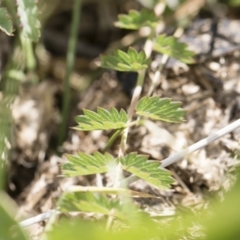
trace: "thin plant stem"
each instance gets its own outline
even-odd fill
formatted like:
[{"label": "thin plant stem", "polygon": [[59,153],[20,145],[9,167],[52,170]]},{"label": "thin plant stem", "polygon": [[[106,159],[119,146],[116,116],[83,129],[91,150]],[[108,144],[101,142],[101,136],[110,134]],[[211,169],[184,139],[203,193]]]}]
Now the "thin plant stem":
[{"label": "thin plant stem", "polygon": [[114,211],[115,213],[114,209],[111,209],[109,213],[108,219],[106,225],[106,231],[109,231],[111,227],[114,217]]},{"label": "thin plant stem", "polygon": [[104,152],[110,148],[115,141],[118,136],[120,135],[123,130],[124,129],[120,129],[116,131],[110,138],[107,142],[106,146],[101,150]]},{"label": "thin plant stem", "polygon": [[[141,70],[143,71],[139,71],[138,76],[137,83],[135,88],[133,94],[129,109],[128,110],[128,124],[130,124],[132,120],[132,118],[135,113],[136,106],[140,97],[142,90],[142,88],[144,81],[146,73],[146,70]],[[128,137],[129,127],[128,127],[124,129],[121,140],[119,152],[119,157],[123,156],[125,152],[127,137]]]},{"label": "thin plant stem", "polygon": [[[169,59],[169,56],[165,54],[163,54],[162,58],[154,75],[151,80],[152,80],[149,90],[147,95],[150,96],[152,95],[155,89],[161,82],[163,75],[162,77],[162,72],[167,63]],[[177,28],[173,35],[175,37],[179,38],[183,33],[183,29],[181,28]]]},{"label": "thin plant stem", "polygon": [[[147,96],[151,96],[153,93],[155,89],[160,83],[162,79],[162,71],[167,63],[169,58],[169,56],[165,54],[164,54],[152,79],[152,82],[148,91]],[[128,179],[123,179],[122,182],[123,185],[128,185],[128,181],[133,182],[139,179],[139,178],[134,175],[132,175],[127,178]],[[182,36],[183,30],[182,28],[177,28],[177,30],[175,31],[173,36],[178,37]],[[145,51],[148,55],[149,54],[151,53],[150,48],[151,50],[151,42],[149,41],[145,46]],[[138,123],[141,119],[141,117],[139,117],[138,116],[137,121]]]},{"label": "thin plant stem", "polygon": [[35,69],[36,67],[36,60],[33,49],[33,45],[30,39],[27,38],[23,36],[23,33],[20,33],[20,39],[22,46],[23,51],[26,56],[26,60],[25,58],[26,64],[28,71],[31,71]]},{"label": "thin plant stem", "polygon": [[70,94],[70,80],[74,65],[76,46],[76,41],[77,43],[79,24],[80,20],[81,8],[81,0],[76,0],[74,1],[73,10],[73,14],[72,18],[70,34],[70,38],[68,43],[67,60],[66,73],[64,81],[64,95],[63,102],[62,115],[61,113],[62,120],[60,128],[60,133],[58,141],[58,142],[60,146],[63,142],[66,135],[66,133],[68,118],[69,108],[71,99]]},{"label": "thin plant stem", "polygon": [[[136,110],[136,106],[140,98],[146,74],[146,69],[145,69],[138,72],[138,77],[135,89],[134,90],[131,102],[128,111],[128,127],[124,129],[121,138],[121,140],[118,155],[118,157],[123,157],[125,152],[127,140],[128,135],[132,120],[133,116],[134,115]],[[121,183],[121,179],[123,175],[122,167],[120,163],[119,163],[117,167],[117,168],[114,181],[114,187],[119,187],[119,182],[120,183]],[[144,50],[146,55],[146,57],[150,57],[152,52],[153,43],[151,39],[147,39],[144,46]],[[124,185],[120,185],[122,188],[123,186]]]},{"label": "thin plant stem", "polygon": [[[136,106],[141,94],[142,88],[144,81],[146,73],[146,70],[143,70],[138,72],[138,77],[136,86],[134,90],[133,95],[128,112],[128,124],[130,124],[132,120],[133,116],[135,112]],[[127,139],[129,130],[129,127],[128,127],[124,129],[122,134],[121,139],[118,155],[118,157],[123,157],[125,152]],[[119,184],[121,179],[123,175],[121,164],[119,163],[117,167],[117,168],[114,181],[114,187],[119,187]]]},{"label": "thin plant stem", "polygon": [[[123,129],[119,129],[111,136],[106,145],[106,146],[100,151],[105,152],[110,148],[117,138],[123,131]],[[101,174],[96,174],[96,181],[99,187],[100,185],[102,188],[103,184],[102,182],[102,178]]]},{"label": "thin plant stem", "polygon": [[152,82],[148,91],[148,94],[146,95],[150,96],[152,95],[155,89],[160,83],[162,79],[162,71],[169,58],[167,55],[163,55],[160,63],[157,70],[156,71],[152,79]]}]

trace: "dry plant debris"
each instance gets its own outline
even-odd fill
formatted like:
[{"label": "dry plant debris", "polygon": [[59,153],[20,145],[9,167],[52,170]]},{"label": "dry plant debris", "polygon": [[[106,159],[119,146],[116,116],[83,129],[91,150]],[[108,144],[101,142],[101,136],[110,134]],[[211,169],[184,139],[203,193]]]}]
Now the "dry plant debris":
[{"label": "dry plant debris", "polygon": [[[186,122],[179,124],[161,123],[145,121],[141,127],[131,129],[128,147],[128,152],[137,150],[141,153],[146,154],[159,161],[205,137],[211,133],[225,126],[232,121],[239,118],[240,100],[240,86],[239,82],[240,66],[240,57],[239,46],[230,46],[231,50],[220,52],[216,50],[211,57],[204,56],[204,64],[201,57],[198,66],[190,66],[179,64],[170,59],[167,65],[160,86],[155,90],[154,95],[171,98],[183,102],[183,106],[187,111]],[[23,219],[54,208],[56,199],[60,196],[61,192],[73,185],[92,186],[102,184],[95,176],[70,179],[62,179],[58,165],[64,161],[64,156],[59,157],[51,151],[48,144],[54,135],[53,127],[58,121],[58,109],[56,105],[56,94],[59,90],[59,82],[50,83],[46,80],[39,84],[32,87],[23,86],[22,92],[16,100],[12,111],[14,123],[14,146],[12,167],[9,176],[10,181],[9,190],[14,194],[16,188],[18,189],[16,201],[20,205],[19,212],[19,219]],[[231,173],[239,163],[237,157],[240,150],[239,141],[239,131],[235,131],[203,149],[191,155],[170,167],[176,181],[172,190],[160,191],[140,180],[131,185],[131,189],[148,193],[162,198],[137,200],[138,204],[153,216],[171,216],[175,214],[177,204],[192,209],[204,208],[207,204],[207,191],[215,191],[228,190],[235,178]],[[116,79],[116,74],[106,70],[99,79],[95,81],[76,98],[71,114],[72,118],[78,114],[82,113],[82,109],[96,110],[98,106],[108,109],[111,107],[127,109],[130,99],[122,90],[120,83]],[[96,131],[88,133],[79,132],[69,129],[68,138],[63,147],[64,152],[73,153],[79,151],[90,153],[104,148],[106,139],[110,136],[109,132]],[[42,230],[41,224],[37,224],[29,231],[37,236]],[[51,49],[52,37],[46,29],[44,37]],[[239,26],[239,22],[234,22],[226,19],[221,21],[220,26],[234,24]],[[59,66],[54,68],[55,70],[47,68],[43,71],[54,71],[53,76],[57,79],[63,76],[55,71]],[[109,151],[113,154],[117,154],[117,140]],[[90,54],[95,57],[99,52],[97,45]],[[185,36],[181,40],[191,43],[193,38]],[[102,182],[106,185],[109,179],[107,175],[102,177]],[[213,82],[207,80],[203,76],[213,76]],[[53,60],[56,64],[61,59],[56,56]],[[196,52],[203,50],[201,46],[199,51],[196,46],[192,46]],[[64,47],[65,41],[56,43]],[[154,73],[154,61],[153,66],[149,76]],[[194,44],[199,40],[198,35],[194,40]],[[156,56],[155,62],[159,61],[159,56]],[[188,31],[195,31],[195,26]],[[81,77],[76,71],[76,78]],[[84,63],[88,66],[88,58]],[[202,38],[208,39],[203,33]],[[79,49],[83,49],[80,42]],[[101,22],[101,27],[106,26]],[[148,91],[147,86],[143,91]],[[76,123],[71,122],[71,127]],[[21,173],[20,168],[25,168]],[[79,61],[81,66],[83,61]]]}]

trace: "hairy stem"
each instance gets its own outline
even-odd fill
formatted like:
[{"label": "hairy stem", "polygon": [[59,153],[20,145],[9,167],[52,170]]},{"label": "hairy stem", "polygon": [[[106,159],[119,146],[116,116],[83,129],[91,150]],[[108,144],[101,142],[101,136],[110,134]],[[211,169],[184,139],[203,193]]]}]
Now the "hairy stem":
[{"label": "hairy stem", "polygon": [[[147,95],[150,96],[152,95],[155,89],[161,82],[163,75],[162,77],[162,72],[168,61],[169,57],[168,55],[164,54],[162,57],[162,58],[158,65],[156,72],[155,71],[154,75],[151,80],[152,80],[149,90]],[[175,37],[179,38],[183,33],[183,29],[181,28],[177,28],[173,35]]]},{"label": "hairy stem", "polygon": [[[128,112],[128,124],[130,124],[132,120],[133,114],[134,116],[136,106],[138,101],[139,100],[142,89],[142,87],[145,75],[145,71],[141,71],[140,73],[139,71],[138,77],[137,84],[134,90],[133,96],[131,102]],[[128,138],[129,127],[128,127],[124,129],[121,140],[119,152],[119,157],[123,156],[125,152],[126,146],[127,136]]]},{"label": "hairy stem", "polygon": [[[128,123],[131,127],[132,118],[135,113],[136,106],[139,100],[141,94],[144,81],[146,75],[146,71],[145,69],[138,72],[138,77],[136,86],[134,90],[131,102],[128,111]],[[127,140],[129,130],[129,126],[125,128],[122,134],[119,151],[118,153],[118,157],[123,157],[125,152]],[[119,187],[119,185],[120,181],[123,175],[121,164],[119,162],[117,169],[114,181],[114,187]],[[151,57],[153,43],[151,39],[147,39],[144,46],[144,50],[147,57]],[[120,186],[124,186],[122,185],[120,185]]]},{"label": "hairy stem", "polygon": [[71,99],[70,96],[70,78],[73,70],[75,57],[76,45],[78,34],[79,24],[80,20],[81,6],[81,0],[75,0],[74,2],[73,9],[73,13],[71,25],[70,38],[68,44],[67,60],[66,73],[64,81],[64,92],[63,107],[61,117],[62,115],[62,120],[60,128],[60,133],[58,141],[59,145],[63,143],[66,133],[68,118],[69,108]]},{"label": "hairy stem", "polygon": [[[141,94],[142,88],[144,81],[146,73],[146,70],[141,70],[143,71],[139,71],[138,76],[137,83],[133,93],[133,96],[131,101],[130,106],[128,110],[128,124],[130,124],[134,115],[136,106]],[[123,157],[125,152],[127,140],[129,129],[129,127],[125,128],[122,134],[119,150],[118,157]],[[122,170],[121,165],[119,162],[115,176],[114,187],[119,187],[119,184],[122,177]]]},{"label": "hairy stem", "polygon": [[153,78],[151,79],[152,81],[147,95],[150,96],[152,95],[156,87],[160,84],[162,77],[162,71],[169,58],[167,55],[163,55],[160,63],[159,64],[158,68],[154,74]]}]

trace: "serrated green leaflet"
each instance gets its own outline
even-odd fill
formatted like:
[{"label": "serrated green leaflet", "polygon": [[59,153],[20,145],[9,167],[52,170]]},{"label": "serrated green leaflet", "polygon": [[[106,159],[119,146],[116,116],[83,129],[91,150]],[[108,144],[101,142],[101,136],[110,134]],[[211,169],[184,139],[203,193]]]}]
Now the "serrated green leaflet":
[{"label": "serrated green leaflet", "polygon": [[142,155],[138,155],[135,153],[131,153],[127,155],[118,159],[121,163],[123,169],[156,186],[157,187],[164,189],[168,189],[170,186],[174,181],[169,171],[163,168],[160,168],[160,163],[156,161],[154,161],[148,160],[147,156]]},{"label": "serrated green leaflet", "polygon": [[13,27],[12,22],[9,15],[8,14],[7,10],[4,8],[0,8],[0,30],[1,30],[5,33],[10,36],[14,34],[12,34],[13,30]]},{"label": "serrated green leaflet", "polygon": [[181,103],[182,102],[170,101],[172,100],[167,98],[151,97],[143,97],[138,103],[136,107],[136,112],[138,115],[147,117],[153,119],[160,120],[168,122],[173,122],[178,123],[183,121],[184,119],[183,118],[186,112],[186,111],[181,108],[180,109]]},{"label": "serrated green leaflet", "polygon": [[150,11],[146,9],[144,9],[140,12],[135,10],[131,10],[130,9],[129,14],[121,14],[118,16],[118,20],[115,24],[115,26],[120,28],[136,30],[136,29],[140,29],[141,27],[145,27],[147,26],[153,28],[157,25],[158,19],[154,13],[153,11]]},{"label": "serrated green leaflet", "polygon": [[103,154],[99,153],[101,152],[96,152],[92,155],[80,152],[76,155],[67,155],[69,162],[63,165],[62,166],[62,170],[65,175],[69,177],[77,176],[95,174],[108,172],[112,165],[113,167],[115,163],[116,163],[113,156],[107,153]]},{"label": "serrated green leaflet", "polygon": [[40,33],[40,22],[38,19],[38,13],[39,15],[38,7],[36,1],[30,0],[16,0],[17,4],[18,14],[20,18],[20,21],[22,28],[24,36],[28,38],[33,41],[37,41],[39,39]]},{"label": "serrated green leaflet", "polygon": [[116,199],[111,199],[106,196],[107,195],[101,194],[95,194],[88,192],[90,193],[69,193],[65,194],[63,198],[61,200],[61,206],[60,204],[61,211],[66,212],[73,211],[92,212],[106,215],[110,215],[111,214],[116,217],[124,221],[129,221],[133,216],[137,214],[137,211],[134,205],[131,204],[130,207],[128,205],[128,209],[121,203],[119,199],[115,198]]},{"label": "serrated green leaflet", "polygon": [[154,42],[154,50],[155,50],[163,54],[165,54],[169,56],[179,60],[185,63],[194,63],[194,58],[195,53],[187,49],[187,44],[179,42],[178,39],[172,36],[169,37],[164,35],[159,35]]},{"label": "serrated green leaflet", "polygon": [[113,56],[101,56],[101,67],[115,70],[120,71],[128,71],[137,72],[139,71],[147,68],[150,62],[150,60],[146,58],[145,52],[144,51],[138,52],[133,48],[129,48],[127,53],[123,51],[119,50],[116,50],[113,54]]},{"label": "serrated green leaflet", "polygon": [[83,110],[84,114],[84,115],[77,116],[75,119],[78,124],[74,129],[84,131],[101,130],[105,130],[118,129],[125,128],[127,123],[128,119],[126,112],[122,109],[118,112],[115,108],[112,108],[108,111],[105,109],[98,107],[97,112],[95,112],[85,109]]}]

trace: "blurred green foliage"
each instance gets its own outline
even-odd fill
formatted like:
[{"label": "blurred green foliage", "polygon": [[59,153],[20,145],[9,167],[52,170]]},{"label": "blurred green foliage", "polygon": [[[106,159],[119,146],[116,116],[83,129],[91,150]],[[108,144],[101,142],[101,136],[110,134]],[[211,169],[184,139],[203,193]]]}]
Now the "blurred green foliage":
[{"label": "blurred green foliage", "polygon": [[230,6],[232,7],[236,7],[240,6],[240,0],[219,0],[219,2]]},{"label": "blurred green foliage", "polygon": [[10,210],[12,211],[13,208],[12,203],[8,196],[0,191],[0,240],[25,240],[27,239],[23,232],[11,215]]}]

